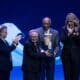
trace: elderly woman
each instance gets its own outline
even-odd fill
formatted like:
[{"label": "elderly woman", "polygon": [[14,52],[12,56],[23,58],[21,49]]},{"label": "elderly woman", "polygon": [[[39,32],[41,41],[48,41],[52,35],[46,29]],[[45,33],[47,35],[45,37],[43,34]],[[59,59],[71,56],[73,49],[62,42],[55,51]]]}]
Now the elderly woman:
[{"label": "elderly woman", "polygon": [[63,48],[61,57],[63,65],[64,74],[65,80],[79,80],[79,67],[80,69],[79,65],[80,61],[79,63],[80,53],[80,35],[79,26],[80,28],[79,24],[79,20],[75,14],[73,13],[69,13],[66,18],[65,25],[62,29],[62,33],[61,40],[64,45]]}]

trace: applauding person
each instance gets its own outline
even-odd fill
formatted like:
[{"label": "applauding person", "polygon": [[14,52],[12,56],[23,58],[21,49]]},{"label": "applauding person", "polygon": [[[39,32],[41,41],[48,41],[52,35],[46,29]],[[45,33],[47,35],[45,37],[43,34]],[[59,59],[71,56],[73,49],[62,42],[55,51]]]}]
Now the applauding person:
[{"label": "applauding person", "polygon": [[19,37],[15,38],[13,41],[11,47],[6,40],[5,40],[7,36],[8,32],[7,34],[7,27],[3,25],[1,25],[0,28],[0,80],[10,80],[10,72],[12,69],[12,65],[11,52],[15,49],[18,44],[18,43],[21,38]]}]

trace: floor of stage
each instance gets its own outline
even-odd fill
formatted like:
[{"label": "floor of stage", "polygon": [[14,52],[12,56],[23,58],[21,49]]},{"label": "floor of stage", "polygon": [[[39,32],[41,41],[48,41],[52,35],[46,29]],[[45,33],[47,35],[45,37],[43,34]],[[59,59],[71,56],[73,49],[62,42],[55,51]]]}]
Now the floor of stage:
[{"label": "floor of stage", "polygon": [[[11,73],[11,75],[10,80],[22,80],[22,72],[20,67],[14,67]],[[64,80],[64,77],[63,72],[62,65],[56,65],[55,68],[55,80]]]}]

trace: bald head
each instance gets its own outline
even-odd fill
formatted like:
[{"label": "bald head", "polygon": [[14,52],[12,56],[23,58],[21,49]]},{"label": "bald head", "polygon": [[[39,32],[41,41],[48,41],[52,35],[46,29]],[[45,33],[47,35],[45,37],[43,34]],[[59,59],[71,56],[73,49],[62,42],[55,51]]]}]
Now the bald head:
[{"label": "bald head", "polygon": [[45,23],[43,22],[47,22],[51,23],[51,19],[49,17],[45,17],[46,18],[43,18],[42,22]]},{"label": "bald head", "polygon": [[51,25],[51,19],[49,17],[45,17],[44,19],[43,17],[42,24],[43,22],[43,26],[45,29],[49,29]]}]

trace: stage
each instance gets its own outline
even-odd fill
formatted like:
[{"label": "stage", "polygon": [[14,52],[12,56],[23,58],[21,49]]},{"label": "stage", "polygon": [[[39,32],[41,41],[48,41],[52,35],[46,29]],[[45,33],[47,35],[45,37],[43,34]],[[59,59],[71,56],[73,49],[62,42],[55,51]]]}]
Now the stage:
[{"label": "stage", "polygon": [[[11,70],[11,75],[10,80],[22,80],[22,76],[23,76],[21,69],[21,67],[14,67],[12,71]],[[55,76],[54,74],[55,78],[54,80],[64,80],[64,77],[62,65],[56,65],[55,68]]]}]

